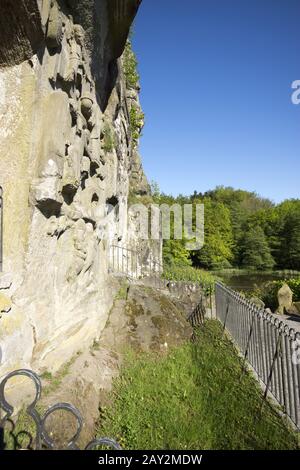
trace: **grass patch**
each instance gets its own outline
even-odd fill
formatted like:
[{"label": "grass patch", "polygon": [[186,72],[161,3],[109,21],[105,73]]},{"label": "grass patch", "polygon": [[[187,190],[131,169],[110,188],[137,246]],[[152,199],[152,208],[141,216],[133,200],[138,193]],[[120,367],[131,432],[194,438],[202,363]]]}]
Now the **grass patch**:
[{"label": "grass patch", "polygon": [[[23,408],[18,415],[17,421],[15,423],[11,420],[6,423],[4,435],[5,449],[8,450],[18,450],[23,449],[34,450],[35,446],[36,434],[36,426],[34,421],[27,413],[25,408]],[[41,405],[37,405],[36,409],[41,416],[42,416],[45,410]]]},{"label": "grass patch", "polygon": [[200,269],[187,265],[175,265],[165,265],[164,270],[163,277],[168,280],[189,282],[198,283],[205,289],[209,292],[213,290],[215,285],[216,277],[209,272],[204,270]]},{"label": "grass patch", "polygon": [[102,410],[99,422],[98,434],[112,436],[118,439],[124,449],[288,449],[297,449],[297,436],[267,401],[261,412],[262,393],[255,379],[249,373],[241,374],[242,363],[232,344],[227,338],[223,338],[220,324],[215,320],[206,321],[206,326],[198,332],[196,341],[173,350],[165,357],[152,354],[137,355],[129,351],[121,376],[114,382],[113,401],[111,406]]},{"label": "grass patch", "polygon": [[42,397],[48,395],[56,390],[61,384],[63,380],[68,374],[70,370],[70,368],[77,358],[81,353],[81,351],[78,351],[76,355],[69,361],[62,366],[55,375],[50,372],[46,371],[42,373],[40,377],[45,380],[47,381],[47,383],[43,388],[42,393]]},{"label": "grass patch", "polygon": [[[23,407],[18,414],[16,418],[8,420],[5,425],[4,438],[6,449],[10,450],[19,449],[35,449],[36,427],[34,420],[27,414],[26,407]],[[81,353],[79,350],[76,355],[69,361],[62,366],[56,374],[53,374],[49,371],[44,371],[39,377],[47,382],[42,389],[42,398],[56,391],[56,390],[61,384],[63,380],[68,374],[72,365]],[[35,407],[41,417],[47,409],[38,403]]]},{"label": "grass patch", "polygon": [[119,290],[116,295],[114,300],[116,301],[121,300],[127,300],[128,293],[129,287],[129,286],[128,282],[123,282]]}]

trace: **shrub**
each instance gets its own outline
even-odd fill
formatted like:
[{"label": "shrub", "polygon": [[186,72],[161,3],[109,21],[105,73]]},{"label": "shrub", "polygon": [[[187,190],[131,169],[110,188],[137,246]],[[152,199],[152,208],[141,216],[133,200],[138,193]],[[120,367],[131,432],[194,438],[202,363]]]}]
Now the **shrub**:
[{"label": "shrub", "polygon": [[214,286],[216,279],[213,275],[206,271],[187,265],[181,265],[171,264],[165,266],[163,276],[166,279],[176,281],[181,281],[197,283],[201,284],[203,287],[209,291],[214,288]]},{"label": "shrub", "polygon": [[293,293],[293,301],[300,301],[300,278],[297,279],[286,279],[274,281],[267,283],[261,296],[262,300],[263,300],[267,307],[274,311],[277,309],[278,305],[278,297],[277,299],[278,290],[286,283],[291,289]]},{"label": "shrub", "polygon": [[130,111],[130,126],[132,138],[135,142],[139,139],[141,132],[142,127],[143,129],[144,124],[144,120],[145,118],[144,113],[141,112],[139,107],[134,105],[133,105]]},{"label": "shrub", "polygon": [[127,85],[130,88],[137,88],[139,80],[139,75],[137,69],[137,65],[138,65],[136,57],[133,51],[132,52],[131,42],[127,41],[123,57],[123,67]]},{"label": "shrub", "polygon": [[143,195],[136,194],[132,188],[131,188],[128,194],[128,203],[129,207],[136,204],[141,204],[150,208],[151,204],[154,202],[152,196],[147,194]]}]

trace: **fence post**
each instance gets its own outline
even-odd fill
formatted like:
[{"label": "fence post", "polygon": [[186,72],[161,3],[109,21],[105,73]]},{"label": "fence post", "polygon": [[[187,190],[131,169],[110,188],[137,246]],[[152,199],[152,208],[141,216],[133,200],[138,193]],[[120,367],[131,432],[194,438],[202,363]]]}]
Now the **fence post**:
[{"label": "fence post", "polygon": [[230,301],[228,297],[227,302],[226,313],[225,315],[223,327],[223,333],[224,333],[226,329],[227,319],[227,318],[229,314],[229,311]]},{"label": "fence post", "polygon": [[250,326],[249,335],[248,333],[248,338],[244,355],[243,365],[242,369],[244,373],[246,370],[246,361],[248,357],[248,353],[250,346],[251,339],[252,337],[254,321],[254,314],[252,317],[252,321]]},{"label": "fence post", "polygon": [[269,376],[267,381],[266,388],[264,394],[264,399],[268,398],[267,397],[271,382],[275,365],[276,361],[277,360],[280,346],[281,338],[281,333],[280,333],[277,340],[276,345],[276,347],[272,362],[271,367],[269,372]]}]

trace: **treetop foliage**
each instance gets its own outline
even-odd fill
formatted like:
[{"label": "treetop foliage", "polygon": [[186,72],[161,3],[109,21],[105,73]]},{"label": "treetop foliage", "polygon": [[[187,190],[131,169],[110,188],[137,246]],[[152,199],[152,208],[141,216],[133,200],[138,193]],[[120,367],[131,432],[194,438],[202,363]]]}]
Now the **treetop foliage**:
[{"label": "treetop foliage", "polygon": [[182,205],[203,203],[205,208],[205,244],[201,250],[194,252],[186,250],[186,240],[164,240],[164,250],[165,262],[185,262],[199,268],[212,269],[221,269],[233,267],[238,267],[260,270],[268,270],[274,268],[300,270],[300,200],[296,199],[287,200],[277,205],[268,199],[260,197],[257,193],[229,187],[219,186],[213,190],[202,193],[196,191],[190,196],[180,195],[176,197],[159,192],[158,184],[152,184],[153,196],[156,203],[178,204]]}]

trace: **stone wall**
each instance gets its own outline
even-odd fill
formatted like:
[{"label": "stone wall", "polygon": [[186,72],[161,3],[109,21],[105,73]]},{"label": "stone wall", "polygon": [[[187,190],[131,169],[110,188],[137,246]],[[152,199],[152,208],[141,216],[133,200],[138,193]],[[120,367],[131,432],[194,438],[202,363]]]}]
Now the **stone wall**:
[{"label": "stone wall", "polygon": [[[4,190],[4,271],[0,276],[0,338],[1,352],[0,375],[19,367],[29,367],[38,371],[49,370],[53,372],[78,351],[82,350],[98,338],[106,322],[115,292],[114,285],[109,279],[107,267],[107,252],[110,242],[139,247],[139,241],[133,218],[128,218],[128,196],[132,180],[135,194],[147,194],[149,186],[143,172],[137,147],[131,136],[129,111],[133,100],[138,105],[138,88],[128,87],[122,70],[122,55],[131,24],[141,0],[18,0],[4,0],[0,6],[0,184]],[[140,249],[152,250],[147,243],[141,243]],[[155,245],[156,254],[160,257],[160,242]]]}]

